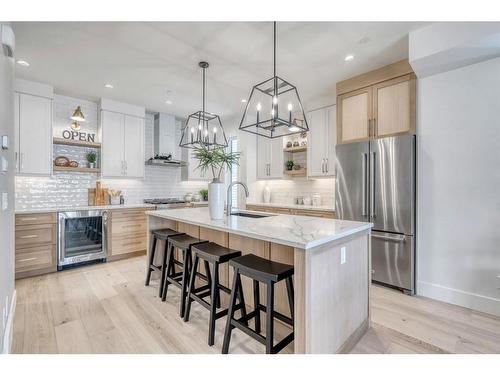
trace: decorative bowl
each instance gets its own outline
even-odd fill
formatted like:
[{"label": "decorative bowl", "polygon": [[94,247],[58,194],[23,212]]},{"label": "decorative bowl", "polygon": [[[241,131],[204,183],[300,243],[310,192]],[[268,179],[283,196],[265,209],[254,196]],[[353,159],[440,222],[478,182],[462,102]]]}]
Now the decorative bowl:
[{"label": "decorative bowl", "polygon": [[59,156],[55,158],[54,163],[55,166],[64,167],[65,167],[69,166],[70,162],[68,158],[64,156]]}]

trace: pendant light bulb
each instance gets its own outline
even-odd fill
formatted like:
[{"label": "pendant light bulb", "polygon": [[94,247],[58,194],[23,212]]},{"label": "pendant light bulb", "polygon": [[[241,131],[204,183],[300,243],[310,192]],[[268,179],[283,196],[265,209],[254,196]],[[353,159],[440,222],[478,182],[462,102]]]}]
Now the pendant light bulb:
[{"label": "pendant light bulb", "polygon": [[214,134],[215,133],[217,132],[217,128],[215,126],[213,129]]},{"label": "pendant light bulb", "polygon": [[293,107],[292,103],[289,103],[287,107],[288,109],[288,111],[292,111],[293,109]]},{"label": "pendant light bulb", "polygon": [[194,133],[195,131],[194,127],[191,127],[191,133]]},{"label": "pendant light bulb", "polygon": [[275,109],[273,108],[271,111],[271,116],[274,117],[275,113]]},{"label": "pendant light bulb", "polygon": [[273,96],[273,103],[275,106],[278,102],[278,100],[277,96]]},{"label": "pendant light bulb", "polygon": [[256,107],[257,111],[260,111],[262,108],[262,106],[260,102],[258,102]]}]

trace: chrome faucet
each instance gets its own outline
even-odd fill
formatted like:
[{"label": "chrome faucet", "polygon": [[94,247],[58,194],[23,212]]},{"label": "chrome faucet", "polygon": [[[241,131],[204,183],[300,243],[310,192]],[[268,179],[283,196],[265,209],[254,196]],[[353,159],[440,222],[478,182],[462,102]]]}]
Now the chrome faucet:
[{"label": "chrome faucet", "polygon": [[247,185],[242,182],[236,181],[229,184],[227,191],[227,202],[226,215],[230,217],[232,210],[232,196],[231,191],[232,193],[232,187],[236,185],[240,185],[244,188],[247,199],[249,197],[249,193]]}]

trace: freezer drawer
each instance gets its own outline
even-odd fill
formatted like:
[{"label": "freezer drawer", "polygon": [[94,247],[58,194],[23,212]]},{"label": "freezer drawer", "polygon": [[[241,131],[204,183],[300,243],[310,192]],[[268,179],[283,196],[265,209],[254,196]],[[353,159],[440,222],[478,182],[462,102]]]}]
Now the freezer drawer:
[{"label": "freezer drawer", "polygon": [[410,291],[414,291],[414,237],[406,235],[372,231],[372,280],[390,285]]}]

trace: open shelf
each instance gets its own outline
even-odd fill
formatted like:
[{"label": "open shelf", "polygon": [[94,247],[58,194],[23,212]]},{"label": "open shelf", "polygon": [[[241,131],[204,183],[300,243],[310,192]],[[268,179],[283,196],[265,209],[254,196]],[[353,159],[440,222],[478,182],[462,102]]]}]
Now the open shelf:
[{"label": "open shelf", "polygon": [[307,175],[307,169],[305,168],[301,168],[303,169],[295,170],[290,170],[292,171],[286,170],[285,169],[284,174],[291,177],[306,177]]},{"label": "open shelf", "polygon": [[99,173],[101,172],[100,168],[95,168],[75,167],[67,167],[53,166],[53,171],[75,172],[86,173]]},{"label": "open shelf", "polygon": [[292,147],[284,148],[283,151],[288,152],[294,153],[295,152],[302,152],[307,151],[307,146],[295,146],[297,147]]},{"label": "open shelf", "polygon": [[83,147],[101,148],[101,143],[84,141],[74,140],[70,140],[62,138],[53,138],[53,144],[65,145]]}]

